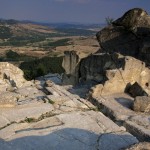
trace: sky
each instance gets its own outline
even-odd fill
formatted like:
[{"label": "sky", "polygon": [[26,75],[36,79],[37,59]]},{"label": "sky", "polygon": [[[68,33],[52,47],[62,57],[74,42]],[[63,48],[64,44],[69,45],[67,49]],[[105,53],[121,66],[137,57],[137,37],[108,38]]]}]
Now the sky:
[{"label": "sky", "polygon": [[134,8],[141,8],[145,9],[150,15],[150,0],[0,0],[0,18],[6,19],[27,20],[35,21],[40,22],[47,22],[52,23],[56,22],[62,23],[60,22],[67,23],[105,23],[105,18],[108,17],[115,19],[119,18],[120,17],[128,10]]}]

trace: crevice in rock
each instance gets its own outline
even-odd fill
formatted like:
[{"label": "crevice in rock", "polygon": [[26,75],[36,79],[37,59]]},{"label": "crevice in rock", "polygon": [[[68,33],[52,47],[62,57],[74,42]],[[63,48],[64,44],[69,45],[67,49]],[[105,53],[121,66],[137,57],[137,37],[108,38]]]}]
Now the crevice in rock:
[{"label": "crevice in rock", "polygon": [[35,131],[40,130],[42,130],[50,128],[57,127],[64,125],[64,123],[62,121],[60,124],[56,125],[49,126],[42,128],[31,128],[23,129],[18,131],[18,130],[14,132],[17,133],[18,133],[26,131],[29,132],[27,131],[32,131],[37,130]]},{"label": "crevice in rock", "polygon": [[45,112],[47,113],[43,114],[37,118],[30,118],[26,117],[25,119],[18,122],[15,121],[11,122],[4,126],[0,128],[0,130],[1,130],[11,125],[17,123],[15,124],[26,123],[31,123],[38,122],[46,118],[52,117],[60,114],[55,114],[51,112]]}]

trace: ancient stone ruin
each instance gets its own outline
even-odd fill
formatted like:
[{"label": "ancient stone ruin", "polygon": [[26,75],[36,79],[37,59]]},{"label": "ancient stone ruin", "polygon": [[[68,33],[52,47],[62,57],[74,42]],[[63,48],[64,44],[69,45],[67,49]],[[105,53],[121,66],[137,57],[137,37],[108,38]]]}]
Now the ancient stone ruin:
[{"label": "ancient stone ruin", "polygon": [[121,18],[113,22],[113,24],[103,29],[97,33],[97,38],[100,44],[100,49],[97,53],[89,55],[82,55],[73,51],[69,51],[65,52],[63,63],[62,65],[66,72],[62,77],[57,74],[49,74],[31,81],[26,81],[23,76],[23,73],[20,69],[9,63],[0,63],[0,140],[0,149],[5,150],[26,150],[48,150],[52,149],[77,150],[114,150],[127,149],[131,150],[144,149],[148,149],[150,146],[150,122],[150,89],[149,48],[150,43],[149,38],[149,19],[149,15],[143,9],[134,9],[129,11]]}]

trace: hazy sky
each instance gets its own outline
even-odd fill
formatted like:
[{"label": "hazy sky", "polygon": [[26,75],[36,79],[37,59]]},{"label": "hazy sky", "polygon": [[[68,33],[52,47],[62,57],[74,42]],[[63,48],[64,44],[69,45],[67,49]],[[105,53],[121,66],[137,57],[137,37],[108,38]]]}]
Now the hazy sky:
[{"label": "hazy sky", "polygon": [[50,22],[70,22],[91,23],[104,23],[107,16],[109,16],[115,19],[123,15],[124,12],[132,8],[139,7],[145,9],[149,14],[150,12],[150,0],[0,0],[0,18],[8,19],[29,20],[39,21]]}]

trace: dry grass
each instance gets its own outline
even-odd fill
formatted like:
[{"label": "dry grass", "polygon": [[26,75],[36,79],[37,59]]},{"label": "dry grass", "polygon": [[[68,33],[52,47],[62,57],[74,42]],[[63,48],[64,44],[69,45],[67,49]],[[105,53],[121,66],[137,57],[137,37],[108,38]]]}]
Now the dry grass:
[{"label": "dry grass", "polygon": [[[13,46],[1,46],[0,49],[0,55],[2,56],[6,55],[5,54],[8,50],[12,50],[18,53],[19,54],[24,54],[30,56],[37,57],[41,58],[42,57],[48,56],[49,53],[53,53],[53,55],[63,56],[64,51],[69,51],[73,50],[78,52],[79,53],[83,54],[88,55],[92,53],[94,53],[99,50],[99,45],[97,41],[94,37],[85,38],[77,36],[75,37],[69,37],[71,40],[72,45],[64,46],[59,46],[53,49],[50,48],[45,51],[45,49],[44,48],[34,47],[32,45],[30,46],[15,47]],[[50,40],[55,41],[62,39],[64,39],[67,37],[56,37],[58,38],[53,38]],[[38,46],[38,43],[37,44]]]}]

